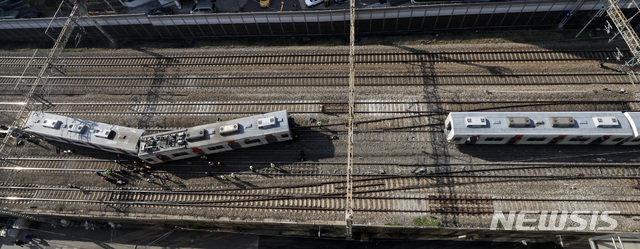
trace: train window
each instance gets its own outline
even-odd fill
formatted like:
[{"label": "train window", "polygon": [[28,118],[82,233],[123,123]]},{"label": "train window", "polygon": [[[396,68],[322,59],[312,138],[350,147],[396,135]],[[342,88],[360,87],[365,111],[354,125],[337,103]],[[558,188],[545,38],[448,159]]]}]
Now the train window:
[{"label": "train window", "polygon": [[462,137],[457,137],[452,140],[457,142],[462,140]]},{"label": "train window", "polygon": [[505,138],[501,137],[488,137],[483,141],[501,141]]},{"label": "train window", "polygon": [[615,141],[614,142],[623,140],[625,138],[616,138],[611,141]]},{"label": "train window", "polygon": [[177,157],[182,156],[190,154],[186,152],[181,152],[179,153],[172,154],[173,157]]},{"label": "train window", "polygon": [[260,143],[261,142],[260,139],[253,139],[252,142],[255,143]]},{"label": "train window", "polygon": [[154,160],[150,158],[146,158],[148,159],[144,159],[149,162],[153,162]]},{"label": "train window", "polygon": [[637,139],[634,139],[628,142],[639,142],[640,140],[640,138],[635,138]]},{"label": "train window", "polygon": [[579,136],[577,137],[572,138],[568,141],[587,141],[591,138]]},{"label": "train window", "polygon": [[243,141],[245,145],[246,144],[250,144],[254,142],[249,139],[247,139]]},{"label": "train window", "polygon": [[530,138],[529,138],[525,141],[544,141],[548,138],[542,137],[532,137]]},{"label": "train window", "polygon": [[280,136],[283,138],[286,138],[290,136],[288,134],[284,134]]}]

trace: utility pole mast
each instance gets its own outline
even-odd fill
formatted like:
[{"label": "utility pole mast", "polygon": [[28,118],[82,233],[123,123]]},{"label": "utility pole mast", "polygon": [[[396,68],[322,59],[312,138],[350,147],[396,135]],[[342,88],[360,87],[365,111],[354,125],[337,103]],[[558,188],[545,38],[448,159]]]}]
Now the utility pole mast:
[{"label": "utility pole mast", "polygon": [[[630,24],[630,22],[640,11],[636,2],[632,0],[633,3],[636,8],[636,12],[631,18],[627,19],[624,14],[620,9],[618,5],[619,0],[601,0],[602,2],[606,2],[605,8],[608,15],[611,19],[615,26],[618,31],[610,40],[611,41],[619,35],[621,36],[628,46],[633,56],[630,60],[626,61],[626,63],[618,68],[618,71],[622,71],[623,68],[628,67],[632,67],[638,65],[640,56],[640,40]],[[608,34],[611,29],[611,25],[608,21],[605,27]]]},{"label": "utility pole mast", "polygon": [[348,134],[348,144],[346,182],[346,209],[345,213],[346,229],[346,239],[353,239],[352,222],[353,224],[353,180],[352,176],[353,170],[353,159],[354,157],[353,148],[354,118],[355,110],[355,45],[355,0],[350,0],[350,39],[349,62],[349,99]]},{"label": "utility pole mast", "polygon": [[[639,64],[640,54],[640,39],[630,24],[630,21],[640,13],[640,8],[635,0],[631,0],[628,6],[635,5],[636,12],[628,19],[620,9],[618,5],[621,0],[599,0],[604,5],[602,9],[597,12],[594,16],[583,28],[576,36],[577,37],[581,34],[592,21],[606,13],[613,23],[613,24],[607,20],[607,23],[604,28],[608,35],[611,32],[614,26],[618,30],[609,41],[610,42],[614,40],[619,35],[621,36],[629,48],[633,56],[632,58],[625,62],[625,64],[619,67],[617,71],[621,71],[626,67],[633,67]],[[617,60],[621,60],[622,55],[619,51],[613,55]]]},{"label": "utility pole mast", "polygon": [[[53,68],[61,72],[56,66],[59,57],[62,51],[71,37],[75,27],[78,26],[78,20],[83,17],[88,19],[95,24],[98,29],[106,36],[114,46],[116,41],[103,30],[95,21],[88,18],[86,6],[84,0],[69,0],[70,4],[63,0],[51,20],[44,33],[55,42],[49,53],[40,67],[40,70],[31,87],[25,95],[25,100],[10,127],[7,136],[5,136],[0,145],[0,166],[9,163],[7,160],[16,144],[19,138],[12,136],[13,132],[19,133],[28,118],[30,111],[36,110],[37,104],[41,104],[42,109],[53,106],[53,104],[46,100],[46,96],[42,96],[35,93],[38,86],[46,86],[48,78],[51,76]],[[53,21],[61,11],[62,6],[70,5],[71,9],[63,27],[55,40],[52,34],[54,29],[52,25]],[[23,82],[20,80],[17,86]]]}]

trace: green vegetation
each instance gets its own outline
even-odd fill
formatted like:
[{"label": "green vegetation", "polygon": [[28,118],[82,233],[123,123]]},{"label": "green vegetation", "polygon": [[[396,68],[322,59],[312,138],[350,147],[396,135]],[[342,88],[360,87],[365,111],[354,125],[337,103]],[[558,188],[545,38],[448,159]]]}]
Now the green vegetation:
[{"label": "green vegetation", "polygon": [[432,217],[425,217],[427,216],[423,217],[415,218],[413,221],[415,225],[420,226],[441,227],[441,224],[436,218]]},{"label": "green vegetation", "polygon": [[394,223],[385,223],[386,226],[400,226],[400,223],[396,222],[392,222]]},{"label": "green vegetation", "polygon": [[63,210],[65,206],[64,204],[61,204],[57,206],[56,210],[59,211],[63,211]]}]

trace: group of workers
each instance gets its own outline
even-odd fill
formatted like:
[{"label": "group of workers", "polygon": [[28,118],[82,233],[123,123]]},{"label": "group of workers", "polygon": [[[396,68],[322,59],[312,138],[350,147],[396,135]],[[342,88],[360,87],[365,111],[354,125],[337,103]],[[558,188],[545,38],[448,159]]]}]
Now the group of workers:
[{"label": "group of workers", "polygon": [[[127,170],[121,168],[119,169],[108,169],[95,171],[96,175],[98,175],[102,180],[119,185],[123,185],[128,182],[123,177],[128,174]],[[147,176],[151,167],[146,164],[142,159],[140,164],[138,164],[138,161],[133,161],[132,171],[135,173],[143,173],[144,176]],[[119,165],[123,165],[123,163],[120,154],[117,154],[117,158],[112,161]],[[146,182],[153,183],[154,181],[152,175],[146,178]],[[80,189],[76,184],[70,183],[68,185],[69,188],[76,188]],[[168,180],[168,176],[167,178],[164,174],[160,179]],[[114,176],[119,173],[118,177]],[[132,165],[127,165],[128,167]]]},{"label": "group of workers", "polygon": [[[129,172],[123,169],[106,169],[102,171],[95,171],[98,176],[105,181],[114,182],[118,185],[127,183],[124,180],[117,178],[115,180],[107,177],[115,173],[119,174],[123,176]],[[136,161],[133,161],[133,172],[137,173],[140,172],[146,177],[146,181],[150,183],[155,183],[153,176],[149,174],[150,167],[142,160],[140,164]],[[208,161],[208,164],[213,168],[220,167],[224,167],[223,163],[219,161]],[[231,179],[239,179],[235,173],[231,173],[230,178],[221,174],[220,179],[227,181]],[[116,163],[122,165],[122,163],[119,153],[114,161]],[[68,187],[71,188],[80,188],[76,185],[69,182]],[[167,175],[163,175],[159,178],[165,181],[169,179]],[[252,164],[249,168],[251,172],[256,172],[256,170]],[[203,173],[207,176],[211,176],[214,175],[208,171]],[[274,163],[270,163],[270,167],[274,169],[277,167]],[[204,154],[200,159],[208,159]],[[142,165],[142,166],[138,167],[138,165]]]}]

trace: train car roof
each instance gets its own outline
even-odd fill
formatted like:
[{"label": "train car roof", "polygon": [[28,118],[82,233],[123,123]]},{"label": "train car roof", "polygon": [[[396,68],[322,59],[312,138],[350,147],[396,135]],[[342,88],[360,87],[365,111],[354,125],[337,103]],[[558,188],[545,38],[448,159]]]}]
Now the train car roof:
[{"label": "train car roof", "polygon": [[[450,112],[452,128],[457,135],[478,135],[479,132],[483,135],[512,135],[527,134],[552,135],[556,134],[571,135],[633,135],[633,130],[629,121],[622,112]],[[638,120],[640,122],[640,113],[637,114]]]},{"label": "train car roof", "polygon": [[130,151],[137,151],[137,145],[140,136],[144,135],[146,131],[141,129],[137,129],[109,124],[58,115],[36,111],[31,111],[23,130],[33,132],[39,134],[92,144],[99,146],[105,146]]},{"label": "train car roof", "polygon": [[154,134],[144,136],[140,138],[141,143],[140,156],[167,153],[188,148],[209,146],[230,141],[241,140],[251,137],[266,136],[270,134],[277,133],[289,130],[287,110],[280,111],[263,114],[226,121],[192,127],[184,129]]}]

